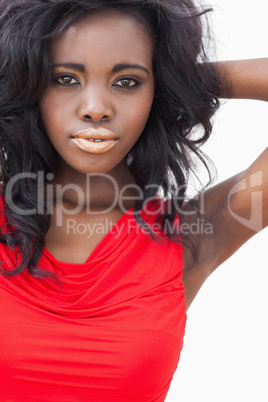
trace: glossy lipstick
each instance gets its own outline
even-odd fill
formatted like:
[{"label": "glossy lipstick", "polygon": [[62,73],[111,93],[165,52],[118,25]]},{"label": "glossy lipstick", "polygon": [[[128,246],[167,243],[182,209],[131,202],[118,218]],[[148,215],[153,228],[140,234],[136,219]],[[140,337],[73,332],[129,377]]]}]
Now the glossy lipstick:
[{"label": "glossy lipstick", "polygon": [[77,147],[86,152],[91,153],[95,153],[99,154],[104,153],[110,150],[116,145],[118,141],[118,137],[112,132],[108,130],[102,128],[96,129],[91,128],[77,133],[71,136],[71,140],[75,143]]}]

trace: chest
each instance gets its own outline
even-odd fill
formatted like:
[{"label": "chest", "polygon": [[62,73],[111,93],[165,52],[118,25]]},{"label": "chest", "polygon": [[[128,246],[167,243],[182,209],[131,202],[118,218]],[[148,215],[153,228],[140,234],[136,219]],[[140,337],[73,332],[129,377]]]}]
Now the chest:
[{"label": "chest", "polygon": [[[118,229],[104,235],[85,264],[75,265],[61,262],[44,253],[40,261],[40,267],[55,272],[60,278],[62,287],[51,281],[30,277],[27,270],[10,282],[0,277],[0,327],[5,329],[0,332],[0,358],[1,394],[4,399],[11,399],[10,390],[14,391],[13,399],[18,401],[22,394],[30,401],[55,399],[70,402],[74,400],[104,402],[118,401],[131,402],[164,401],[171,380],[177,365],[182,345],[186,320],[184,290],[182,282],[182,250],[176,244],[155,243],[125,214],[116,221]],[[2,252],[9,251],[2,245]]]},{"label": "chest", "polygon": [[[8,293],[0,287],[0,324],[5,330],[0,332],[0,354],[1,394],[3,398],[18,400],[22,394],[30,401],[35,401],[38,394],[38,401],[48,401],[53,394],[53,400],[62,400],[69,402],[76,400],[101,402],[120,401],[128,402],[133,401],[147,402],[153,400],[164,401],[171,380],[178,362],[183,339],[185,319],[183,302],[179,302],[179,290],[171,292],[171,283],[167,285],[163,283],[142,285],[137,285],[137,278],[131,276],[127,283],[128,291],[124,293],[119,279],[116,285],[109,277],[104,286],[100,286],[96,277],[93,285],[87,284],[88,290],[79,291],[78,286],[81,276],[71,292],[67,287],[64,295],[50,293],[50,300],[40,292],[35,300],[33,289],[28,289],[29,298]],[[94,290],[97,282],[98,288]]]},{"label": "chest", "polygon": [[56,215],[53,215],[51,225],[46,236],[46,248],[57,260],[72,263],[84,263],[101,241],[120,219],[123,214],[121,210],[113,210],[106,213],[98,213],[98,211],[90,215],[85,212],[73,215],[74,216],[65,213],[61,213],[60,224],[58,224],[58,220]]}]

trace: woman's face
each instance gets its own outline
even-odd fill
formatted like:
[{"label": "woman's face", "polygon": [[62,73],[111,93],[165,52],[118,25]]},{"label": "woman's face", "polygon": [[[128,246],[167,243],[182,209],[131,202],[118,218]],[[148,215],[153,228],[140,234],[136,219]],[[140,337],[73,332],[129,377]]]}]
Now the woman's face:
[{"label": "woman's face", "polygon": [[121,13],[115,10],[106,10],[94,15],[89,15],[52,41],[51,45],[52,65],[52,80],[40,102],[40,108],[46,130],[51,141],[58,154],[61,166],[68,165],[82,173],[106,173],[122,162],[141,134],[146,124],[152,105],[154,94],[154,81],[152,61],[153,57],[153,45],[151,37],[144,26],[134,18]]}]

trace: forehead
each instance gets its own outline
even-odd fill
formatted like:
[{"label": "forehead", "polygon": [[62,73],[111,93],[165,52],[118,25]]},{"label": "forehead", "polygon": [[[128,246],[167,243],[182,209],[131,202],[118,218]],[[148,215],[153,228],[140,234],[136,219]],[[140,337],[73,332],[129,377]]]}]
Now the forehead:
[{"label": "forehead", "polygon": [[51,41],[51,50],[53,62],[62,62],[65,60],[77,62],[82,61],[81,58],[90,59],[94,59],[95,63],[101,62],[108,63],[118,62],[118,59],[124,59],[128,61],[140,61],[148,64],[152,63],[153,47],[153,42],[146,26],[144,25],[134,17],[119,11],[111,9],[100,12],[86,15],[82,20],[72,26],[59,36]]}]

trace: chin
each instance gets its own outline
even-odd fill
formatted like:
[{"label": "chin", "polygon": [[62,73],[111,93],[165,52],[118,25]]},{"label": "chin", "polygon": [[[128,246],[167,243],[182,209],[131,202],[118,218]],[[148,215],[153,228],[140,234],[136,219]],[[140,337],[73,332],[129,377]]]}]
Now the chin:
[{"label": "chin", "polygon": [[75,170],[82,174],[109,174],[117,165],[109,164],[105,165],[101,164],[94,164],[90,165],[88,164],[85,166],[73,167]]}]

